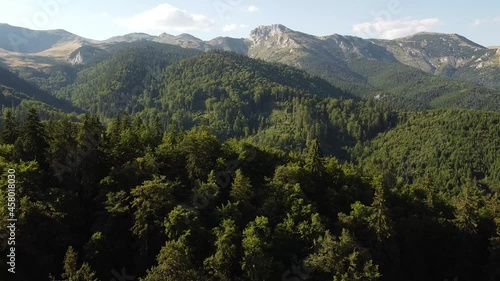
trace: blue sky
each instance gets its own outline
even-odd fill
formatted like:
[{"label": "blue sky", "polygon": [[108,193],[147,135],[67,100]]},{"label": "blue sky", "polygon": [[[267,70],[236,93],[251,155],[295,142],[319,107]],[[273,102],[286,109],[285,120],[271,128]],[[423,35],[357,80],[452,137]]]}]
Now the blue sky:
[{"label": "blue sky", "polygon": [[171,34],[189,33],[203,39],[210,39],[218,36],[247,37],[251,30],[257,26],[278,23],[283,24],[295,30],[316,35],[330,35],[334,33],[359,36],[365,38],[392,38],[405,36],[420,31],[429,31],[461,34],[482,45],[500,45],[500,2],[496,0],[488,0],[480,2],[449,0],[355,0],[345,1],[331,0],[327,1],[313,0],[309,1],[297,0],[280,1],[274,0],[136,0],[21,0],[0,0],[0,22],[35,29],[63,29],[91,39],[106,39],[112,36],[136,32],[143,32],[155,35],[165,32]]}]

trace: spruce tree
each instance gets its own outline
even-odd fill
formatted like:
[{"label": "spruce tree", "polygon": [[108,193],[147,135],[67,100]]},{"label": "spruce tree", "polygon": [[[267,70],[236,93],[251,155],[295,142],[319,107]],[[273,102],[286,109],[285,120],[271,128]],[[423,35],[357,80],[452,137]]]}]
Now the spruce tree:
[{"label": "spruce tree", "polygon": [[6,110],[2,121],[2,129],[0,137],[3,143],[8,144],[14,144],[17,139],[19,136],[19,125],[14,116],[12,110]]}]

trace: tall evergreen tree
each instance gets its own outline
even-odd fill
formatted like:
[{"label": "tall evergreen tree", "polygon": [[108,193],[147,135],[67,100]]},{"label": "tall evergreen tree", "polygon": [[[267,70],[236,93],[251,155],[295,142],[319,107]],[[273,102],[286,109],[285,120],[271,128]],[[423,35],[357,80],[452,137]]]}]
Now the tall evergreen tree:
[{"label": "tall evergreen tree", "polygon": [[19,125],[15,118],[13,113],[12,110],[7,109],[9,110],[5,110],[2,122],[2,129],[0,137],[3,143],[8,144],[14,144],[17,139],[19,136]]},{"label": "tall evergreen tree", "polygon": [[234,203],[239,202],[244,205],[250,205],[254,194],[250,180],[246,177],[245,177],[240,169],[238,169],[235,174],[235,178],[231,187],[230,194],[231,199]]},{"label": "tall evergreen tree", "polygon": [[61,277],[70,280],[74,280],[77,276],[77,272],[78,268],[77,267],[78,259],[77,254],[74,250],[73,247],[70,246],[68,249],[64,258],[63,269],[64,271]]},{"label": "tall evergreen tree", "polygon": [[479,212],[481,201],[478,189],[473,180],[468,180],[464,186],[462,187],[462,191],[456,199],[456,204],[455,221],[456,226],[467,234],[473,234],[477,233],[478,229],[477,229],[480,217]]},{"label": "tall evergreen tree", "polygon": [[48,168],[48,164],[46,156],[48,146],[45,128],[41,122],[37,112],[33,107],[29,112],[27,116],[22,129],[21,137],[17,140],[21,142],[18,145],[20,151],[20,155],[23,160],[28,161],[34,160],[37,161],[41,168],[45,170]]},{"label": "tall evergreen tree", "polygon": [[382,177],[380,176],[375,179],[373,183],[375,191],[373,201],[371,206],[372,210],[372,213],[369,219],[370,226],[374,231],[377,237],[377,241],[381,242],[391,236],[392,228],[392,223],[389,214],[386,197],[386,192]]},{"label": "tall evergreen tree", "polygon": [[314,174],[321,175],[324,173],[323,157],[323,153],[320,147],[320,145],[318,139],[314,139],[316,140],[313,140],[309,149],[309,152],[307,160],[307,166],[310,171]]}]

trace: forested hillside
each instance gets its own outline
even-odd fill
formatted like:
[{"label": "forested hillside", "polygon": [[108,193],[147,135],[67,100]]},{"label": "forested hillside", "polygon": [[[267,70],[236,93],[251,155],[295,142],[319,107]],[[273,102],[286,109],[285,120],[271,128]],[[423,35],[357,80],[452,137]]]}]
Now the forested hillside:
[{"label": "forested hillside", "polygon": [[19,106],[25,109],[25,111],[34,106],[44,108],[44,111],[52,111],[79,112],[79,110],[68,102],[57,98],[51,95],[50,93],[40,89],[19,77],[15,74],[1,67],[0,68],[0,106],[9,108],[10,107],[17,107]]},{"label": "forested hillside", "polygon": [[[371,97],[375,92],[379,97],[389,99],[394,106],[403,110],[414,110],[447,108],[454,108],[497,111],[500,107],[500,92],[493,90],[481,87],[476,84],[456,81],[425,73],[417,69],[403,65],[385,62],[360,60],[356,60],[350,63],[350,67],[363,75],[367,79],[367,83],[376,89],[371,92],[368,92]],[[363,91],[366,95],[367,91]]]},{"label": "forested hillside", "polygon": [[[151,281],[239,280],[250,281],[277,280],[391,281],[500,280],[500,160],[500,117],[497,91],[433,76],[403,65],[391,72],[392,62],[354,63],[349,66],[366,79],[366,84],[351,84],[342,90],[323,79],[293,67],[257,60],[225,51],[205,52],[140,40],[93,54],[93,59],[83,64],[0,72],[2,115],[0,126],[0,183],[7,187],[9,169],[16,170],[17,262],[18,280],[115,280],[124,274],[134,280]],[[8,239],[8,209],[0,207],[0,240]],[[0,257],[0,270],[8,270],[5,254]],[[8,189],[0,189],[0,202],[8,200]],[[365,90],[363,98],[352,94],[352,89]],[[2,242],[0,249],[7,252],[8,245]],[[67,110],[58,103],[75,106]]]},{"label": "forested hillside", "polygon": [[74,82],[54,93],[56,96],[69,100],[77,106],[91,113],[106,117],[115,116],[123,111],[134,112],[138,111],[137,107],[141,107],[145,92],[156,90],[161,73],[165,67],[182,59],[200,53],[195,50],[185,49],[174,46],[151,43],[145,44],[132,44],[127,48],[119,49],[103,61],[88,67],[79,72]]},{"label": "forested hillside", "polygon": [[[313,139],[304,153],[288,153],[282,150],[255,146],[245,140],[220,141],[203,127],[185,131],[174,130],[164,131],[158,124],[150,125],[124,115],[114,119],[105,130],[97,118],[85,117],[80,123],[65,119],[41,122],[33,110],[21,121],[8,110],[3,118],[1,161],[4,173],[11,168],[16,170],[20,202],[18,242],[19,268],[31,268],[17,273],[24,280],[44,279],[48,275],[76,280],[107,280],[113,277],[112,272],[124,268],[128,274],[146,280],[272,280],[305,276],[313,280],[441,280],[458,277],[464,280],[498,280],[499,202],[497,193],[498,179],[488,176],[488,187],[471,176],[458,185],[441,186],[439,182],[448,178],[410,180],[405,172],[382,165],[362,172],[351,165],[323,155],[320,143]],[[458,117],[472,131],[480,132],[481,126],[475,124],[488,115],[474,117],[472,113],[439,112],[426,114],[429,121],[422,121],[417,117],[407,117],[396,131],[428,122],[450,129]],[[444,140],[439,144],[461,150],[461,139],[455,144]],[[489,173],[499,174],[497,163],[488,167]],[[2,237],[6,235],[6,220],[2,219]],[[483,125],[497,122],[497,115]],[[482,163],[493,159],[486,154]],[[391,132],[380,138],[390,138]],[[2,218],[7,215],[2,208]]]},{"label": "forested hillside", "polygon": [[487,112],[448,110],[441,110],[418,113],[408,113],[400,114],[400,119],[405,120],[392,130],[378,136],[372,141],[354,149],[354,154],[359,153],[358,158],[363,167],[377,169],[392,170],[403,178],[405,182],[412,183],[421,180],[429,180],[442,190],[449,190],[466,183],[470,178],[485,186],[499,191],[499,169],[500,133],[500,114]]}]

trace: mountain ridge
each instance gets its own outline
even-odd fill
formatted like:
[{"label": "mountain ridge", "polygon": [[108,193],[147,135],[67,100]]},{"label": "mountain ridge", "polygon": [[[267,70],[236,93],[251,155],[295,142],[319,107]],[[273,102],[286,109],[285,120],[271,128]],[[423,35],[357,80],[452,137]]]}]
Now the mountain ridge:
[{"label": "mountain ridge", "polygon": [[[489,49],[457,34],[450,34],[423,32],[394,40],[366,39],[354,36],[334,34],[325,36],[316,36],[293,30],[281,24],[260,26],[251,31],[248,38],[219,37],[206,41],[186,33],[175,36],[165,33],[155,36],[142,33],[133,33],[100,41],[90,41],[63,31],[64,36],[53,38],[53,31],[48,31],[49,42],[45,44],[49,48],[35,54],[25,53],[0,52],[0,62],[11,67],[32,66],[38,63],[44,66],[59,63],[82,65],[107,57],[117,50],[126,48],[127,44],[142,41],[173,45],[203,51],[220,50],[231,51],[268,62],[285,64],[308,72],[318,76],[347,92],[364,98],[371,97],[414,98],[416,103],[432,108],[437,104],[476,108],[488,103],[487,99],[493,98],[490,104],[497,104],[497,95],[495,91],[500,91],[500,52],[496,49]],[[28,29],[19,28],[18,33]],[[5,29],[0,28],[0,37]],[[39,34],[43,31],[29,31]]]}]

